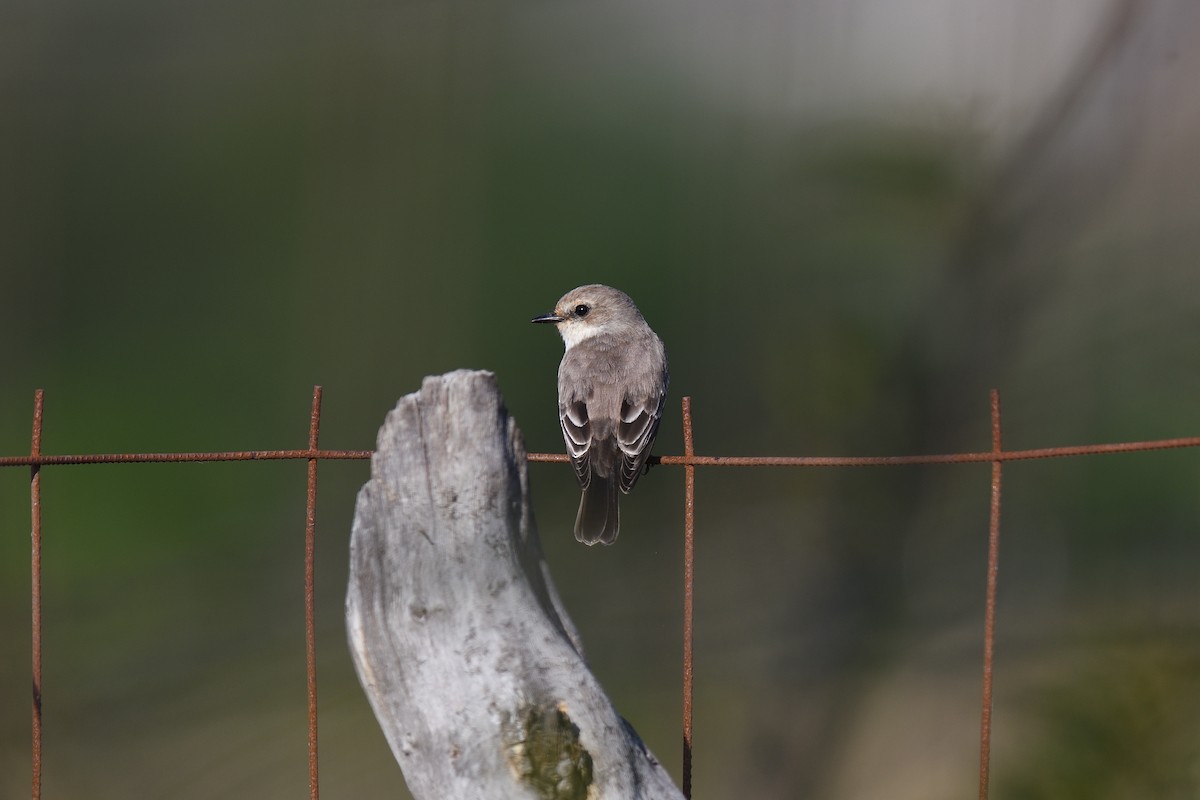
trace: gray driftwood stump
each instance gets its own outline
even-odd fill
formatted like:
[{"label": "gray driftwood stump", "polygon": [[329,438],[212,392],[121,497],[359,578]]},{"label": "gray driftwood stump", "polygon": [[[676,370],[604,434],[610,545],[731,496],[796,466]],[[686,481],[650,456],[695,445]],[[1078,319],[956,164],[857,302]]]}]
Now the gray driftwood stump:
[{"label": "gray driftwood stump", "polygon": [[346,613],[349,639],[358,676],[416,800],[561,798],[565,799],[682,798],[667,773],[618,714],[585,663],[577,633],[563,609],[542,554],[530,508],[525,452],[521,435],[505,409],[492,373],[462,371],[425,379],[420,392],[403,397],[380,430],[370,480],[359,493],[353,527]]}]

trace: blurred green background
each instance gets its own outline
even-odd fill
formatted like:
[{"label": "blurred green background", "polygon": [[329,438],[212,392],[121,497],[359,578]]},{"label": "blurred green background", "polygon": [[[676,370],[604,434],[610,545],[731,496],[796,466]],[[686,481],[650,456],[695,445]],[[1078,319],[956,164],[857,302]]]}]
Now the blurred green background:
[{"label": "blurred green background", "polygon": [[[691,394],[701,454],[870,455],[988,449],[988,388],[1002,391],[1008,448],[1197,435],[1197,259],[1200,236],[1200,8],[1183,1],[1073,3],[929,0],[702,3],[206,2],[0,0],[0,454],[28,453],[33,390],[46,389],[45,453],[303,448],[312,384],[324,384],[323,447],[369,449],[387,410],[426,375],[463,367],[493,369],[532,451],[560,451],[553,382],[562,343],[528,321],[576,284],[604,281],[630,292],[668,346],[673,406]],[[975,791],[988,466],[856,470],[698,471],[695,797],[952,798]],[[299,797],[307,790],[302,594],[305,466],[302,462],[45,468],[45,796],[65,798]],[[1200,794],[1200,453],[1177,451],[1013,464],[1005,470],[992,797],[1174,798]],[[601,681],[656,754],[679,777],[682,471],[658,468],[624,504],[622,540],[612,549],[583,549],[570,536],[578,490],[563,465],[530,465],[537,517],[551,568]],[[403,781],[352,673],[342,625],[349,525],[365,462],[320,465],[318,592],[322,791],[325,798],[404,796]],[[27,796],[29,771],[28,470],[0,471],[0,798]],[[673,409],[660,430],[658,453],[681,453],[679,414]]]}]

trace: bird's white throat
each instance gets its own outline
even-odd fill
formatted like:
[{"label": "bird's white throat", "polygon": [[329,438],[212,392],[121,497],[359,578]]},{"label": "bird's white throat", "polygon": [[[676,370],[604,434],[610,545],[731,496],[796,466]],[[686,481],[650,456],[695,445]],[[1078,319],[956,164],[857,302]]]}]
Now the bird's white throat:
[{"label": "bird's white throat", "polygon": [[576,321],[574,324],[568,323],[559,325],[559,331],[565,344],[565,349],[569,350],[576,345],[601,333],[600,326],[594,325],[582,324]]}]

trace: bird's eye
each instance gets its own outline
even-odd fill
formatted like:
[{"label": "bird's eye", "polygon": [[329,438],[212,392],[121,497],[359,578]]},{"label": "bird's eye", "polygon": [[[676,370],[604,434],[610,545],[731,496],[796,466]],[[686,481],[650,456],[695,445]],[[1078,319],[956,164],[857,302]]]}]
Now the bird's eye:
[{"label": "bird's eye", "polygon": [[580,304],[575,307],[574,312],[578,317],[585,317],[590,311],[590,307],[586,304]]}]

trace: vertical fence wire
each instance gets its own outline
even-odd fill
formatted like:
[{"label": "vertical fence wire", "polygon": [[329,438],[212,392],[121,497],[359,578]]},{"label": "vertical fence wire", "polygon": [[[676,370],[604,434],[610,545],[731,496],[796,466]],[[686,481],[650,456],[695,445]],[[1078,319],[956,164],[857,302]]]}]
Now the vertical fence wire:
[{"label": "vertical fence wire", "polygon": [[318,447],[321,405],[323,389],[318,384],[313,390],[308,445],[310,456],[307,461],[306,523],[305,536],[305,572],[304,585],[307,695],[308,707],[308,761],[311,800],[319,800],[318,749],[318,721],[315,616],[315,538]]},{"label": "vertical fence wire", "polygon": [[[31,478],[31,649],[32,685],[31,773],[31,798],[39,800],[41,796],[42,772],[42,612],[41,589],[42,566],[41,561],[41,486],[40,465],[35,463],[30,466]],[[31,450],[31,457],[41,456],[44,393],[43,389],[37,389],[35,395]]]},{"label": "vertical fence wire", "polygon": [[987,800],[989,792],[991,738],[993,695],[994,640],[999,549],[1002,466],[1002,436],[999,392],[993,389],[990,396],[991,409],[992,451],[997,457],[992,463],[991,493],[988,542],[984,635],[981,716],[979,785],[979,800]]},{"label": "vertical fence wire", "polygon": [[[684,548],[684,600],[683,623],[683,729],[682,788],[684,797],[690,800],[692,792],[692,757],[693,753],[692,730],[693,702],[693,640],[694,600],[694,522],[695,466],[688,463],[685,467],[685,525]],[[682,398],[682,413],[685,457],[690,458],[694,456],[694,445],[691,408],[691,396]]]},{"label": "vertical fence wire", "polygon": [[[985,610],[981,716],[979,788],[980,800],[987,800],[989,790],[996,600],[999,548],[1002,464],[1009,461],[1200,447],[1200,437],[1006,451],[1002,449],[1000,402],[998,391],[991,391],[992,448],[988,452],[909,456],[827,457],[740,457],[695,455],[690,396],[682,399],[684,455],[657,457],[656,463],[685,466],[683,670],[683,794],[690,800],[692,791],[693,728],[694,532],[695,469],[696,465],[735,467],[766,466],[818,467],[991,462],[992,471]],[[36,390],[30,456],[0,456],[0,466],[26,466],[30,467],[31,505],[32,792],[32,800],[40,800],[42,779],[42,560],[41,467],[45,465],[305,459],[308,466],[305,542],[305,624],[308,709],[308,754],[311,800],[318,800],[316,643],[315,638],[315,516],[318,462],[323,459],[366,460],[373,454],[368,450],[318,450],[322,387],[316,385],[313,394],[307,450],[273,450],[194,453],[156,453],[60,455],[42,455],[44,390]],[[563,454],[530,453],[529,461],[566,462]]]}]

